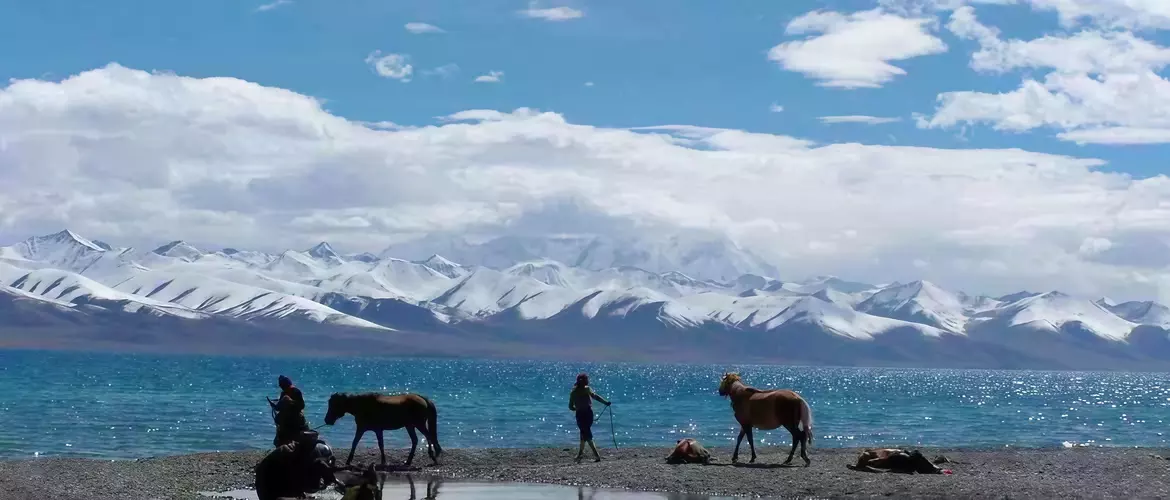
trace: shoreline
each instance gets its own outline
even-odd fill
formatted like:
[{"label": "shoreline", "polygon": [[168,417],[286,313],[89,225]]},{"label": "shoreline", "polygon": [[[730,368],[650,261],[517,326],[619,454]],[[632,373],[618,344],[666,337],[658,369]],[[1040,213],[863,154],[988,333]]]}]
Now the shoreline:
[{"label": "shoreline", "polygon": [[[942,465],[954,471],[953,475],[875,474],[848,470],[862,448],[810,448],[811,466],[783,467],[778,466],[787,455],[787,447],[759,446],[757,464],[747,464],[750,454],[746,445],[741,450],[741,464],[730,465],[730,447],[711,448],[712,465],[667,465],[664,460],[670,449],[657,447],[602,449],[603,462],[574,464],[575,447],[458,449],[445,450],[439,466],[431,466],[423,448],[414,463],[420,470],[397,474],[438,480],[572,485],[638,491],[762,497],[847,498],[886,496],[902,498],[978,498],[983,497],[1044,498],[1170,498],[1170,461],[1155,456],[1170,458],[1170,448],[1079,447],[1075,448],[917,448],[930,457],[943,454],[956,463]],[[223,491],[252,487],[252,468],[268,451],[240,451],[180,455],[140,459],[44,458],[0,460],[0,500],[34,498],[85,499],[161,498],[200,499],[199,491]],[[376,448],[359,448],[353,463],[363,465],[379,461]],[[387,449],[387,462],[395,465],[405,458],[406,448]],[[349,449],[334,449],[341,462]]]}]

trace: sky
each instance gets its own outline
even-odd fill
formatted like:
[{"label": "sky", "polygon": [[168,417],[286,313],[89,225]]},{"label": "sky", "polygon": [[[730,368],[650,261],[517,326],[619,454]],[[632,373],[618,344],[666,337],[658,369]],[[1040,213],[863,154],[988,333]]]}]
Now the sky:
[{"label": "sky", "polygon": [[826,273],[878,282],[924,278],[954,289],[996,294],[1022,289],[1170,300],[1170,71],[1170,3],[1159,0],[882,0],[695,2],[562,0],[420,1],[221,0],[68,2],[0,0],[0,245],[65,228],[120,245],[155,245],[180,238],[200,244],[275,250],[329,241],[342,251],[371,251],[430,232],[465,234],[547,231],[598,234],[636,232],[721,234],[775,263],[787,280]]}]

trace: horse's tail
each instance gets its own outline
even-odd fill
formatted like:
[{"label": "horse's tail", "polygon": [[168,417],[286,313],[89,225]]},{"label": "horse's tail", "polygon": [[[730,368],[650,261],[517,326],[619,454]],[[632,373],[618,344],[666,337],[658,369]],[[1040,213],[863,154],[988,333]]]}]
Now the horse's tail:
[{"label": "horse's tail", "polygon": [[801,405],[801,409],[800,416],[801,424],[805,433],[805,438],[809,446],[812,446],[813,432],[813,421],[811,409],[806,400],[802,398],[800,399]]},{"label": "horse's tail", "polygon": [[428,441],[432,441],[436,452],[436,458],[443,452],[438,440],[437,421],[437,407],[430,399],[423,397],[427,404],[427,427],[429,431]]}]

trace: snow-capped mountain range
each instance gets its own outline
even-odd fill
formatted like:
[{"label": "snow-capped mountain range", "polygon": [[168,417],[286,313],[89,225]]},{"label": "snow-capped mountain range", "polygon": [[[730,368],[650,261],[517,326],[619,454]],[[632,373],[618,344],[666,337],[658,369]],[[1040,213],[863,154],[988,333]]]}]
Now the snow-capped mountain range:
[{"label": "snow-capped mountain range", "polygon": [[[1074,297],[1056,292],[987,297],[950,292],[926,281],[873,285],[829,277],[786,283],[761,259],[727,241],[617,240],[594,237],[503,237],[476,244],[460,239],[430,238],[390,248],[378,254],[341,255],[325,242],[303,251],[289,250],[277,254],[228,248],[210,251],[177,240],[150,250],[116,247],[66,230],[0,248],[0,340],[8,332],[102,324],[107,331],[133,324],[139,330],[178,324],[198,333],[200,325],[294,325],[322,336],[355,331],[422,342],[432,335],[503,355],[527,345],[531,350],[582,349],[606,358],[632,352],[649,357],[673,357],[672,353],[808,363],[1016,367],[1134,367],[1170,365],[1170,308],[1153,302],[1115,303]],[[151,341],[166,341],[155,331]],[[438,247],[451,255],[432,253]]]}]

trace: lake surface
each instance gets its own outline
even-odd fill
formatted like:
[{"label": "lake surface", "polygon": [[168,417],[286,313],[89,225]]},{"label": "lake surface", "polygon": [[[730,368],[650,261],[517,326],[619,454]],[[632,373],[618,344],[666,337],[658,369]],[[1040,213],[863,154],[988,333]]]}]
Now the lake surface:
[{"label": "lake surface", "polygon": [[[0,350],[0,457],[66,456],[124,458],[270,447],[274,429],[265,396],[276,397],[276,375],[287,374],[305,392],[311,426],[322,425],[327,397],[334,391],[415,391],[431,397],[439,408],[439,440],[445,448],[574,446],[577,437],[573,416],[567,409],[567,393],[578,371],[589,371],[596,391],[614,402],[614,434],[619,446],[669,446],[682,437],[693,437],[710,446],[733,445],[737,430],[727,402],[715,393],[723,371],[739,370],[751,386],[795,389],[812,403],[816,447],[896,446],[1059,447],[1063,445],[1164,446],[1170,415],[1170,374],[778,367],[766,366],[607,364],[416,359],[295,359],[94,354]],[[335,426],[320,429],[325,439],[342,455],[353,437],[353,420],[347,416]],[[757,445],[788,445],[789,434],[756,432]],[[612,447],[608,414],[593,428],[599,445]],[[404,431],[387,434],[388,451],[398,452],[409,445]],[[369,434],[361,444],[375,446],[376,440]]]}]

